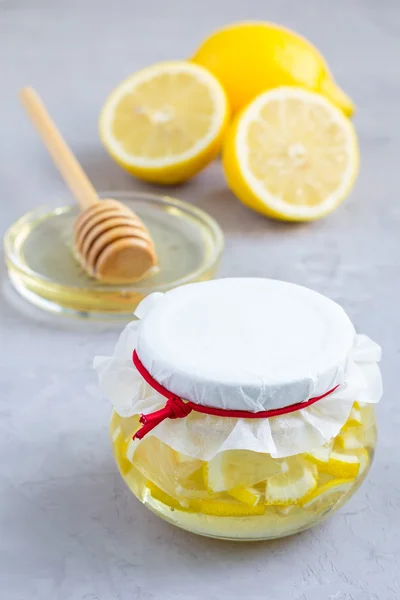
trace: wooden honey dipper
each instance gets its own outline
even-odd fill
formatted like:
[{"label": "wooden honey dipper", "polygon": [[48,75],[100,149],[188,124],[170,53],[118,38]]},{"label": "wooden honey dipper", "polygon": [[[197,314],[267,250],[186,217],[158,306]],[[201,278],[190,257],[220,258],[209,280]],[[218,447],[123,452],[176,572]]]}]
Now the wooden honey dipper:
[{"label": "wooden honey dipper", "polygon": [[20,98],[23,105],[40,135],[55,164],[82,210],[75,223],[74,236],[76,254],[80,262],[89,275],[103,282],[113,284],[131,283],[141,278],[158,263],[153,240],[143,222],[127,206],[113,199],[100,200],[98,195],[85,173],[58,130],[36,92],[31,88],[23,88],[20,93]]}]

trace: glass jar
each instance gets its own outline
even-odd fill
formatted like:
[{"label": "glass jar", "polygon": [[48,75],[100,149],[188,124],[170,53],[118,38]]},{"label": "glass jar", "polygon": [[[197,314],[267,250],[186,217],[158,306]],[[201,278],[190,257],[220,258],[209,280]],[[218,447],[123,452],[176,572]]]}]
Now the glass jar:
[{"label": "glass jar", "polygon": [[[129,450],[132,438],[139,426],[139,416],[124,418],[114,412],[111,420],[110,431],[115,459],[122,477],[135,496],[156,514],[171,523],[195,533],[217,538],[251,540],[264,540],[297,533],[318,523],[343,505],[359,487],[370,469],[376,442],[376,429],[374,409],[371,405],[360,405],[355,402],[349,419],[332,442],[309,453],[305,453],[282,459],[273,459],[271,455],[244,450],[228,450],[207,462],[180,453],[153,436],[144,438],[131,460]],[[216,468],[218,473],[224,463],[232,469],[232,484],[221,485],[232,489],[216,491],[210,485],[208,474]],[[307,479],[300,498],[290,498],[291,475]],[[271,481],[275,483],[276,496],[267,496]]]},{"label": "glass jar", "polygon": [[[141,321],[130,324],[122,334],[113,357],[98,357],[96,363],[102,388],[112,398],[114,405],[110,431],[115,459],[122,477],[136,497],[160,517],[186,530],[211,537],[239,540],[265,540],[297,533],[319,522],[343,505],[359,487],[370,469],[376,442],[376,427],[374,405],[382,395],[378,364],[380,348],[365,336],[357,336],[349,319],[338,305],[314,292],[298,286],[265,280],[241,279],[196,284],[147,299],[139,306],[137,314]],[[261,345],[267,361],[257,358]],[[249,365],[255,367],[249,378]]]}]

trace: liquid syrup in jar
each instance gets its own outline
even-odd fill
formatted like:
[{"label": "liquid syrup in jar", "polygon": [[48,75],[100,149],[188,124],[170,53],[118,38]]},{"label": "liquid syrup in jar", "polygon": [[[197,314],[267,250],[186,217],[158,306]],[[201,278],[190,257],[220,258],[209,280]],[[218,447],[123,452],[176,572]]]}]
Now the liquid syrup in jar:
[{"label": "liquid syrup in jar", "polygon": [[131,440],[139,425],[138,416],[124,418],[113,412],[110,429],[115,459],[123,479],[134,494],[157,515],[178,526],[206,536],[231,539],[269,539],[295,533],[314,525],[340,507],[359,487],[370,468],[376,442],[375,414],[372,405],[361,406],[355,401],[348,420],[338,435],[327,444],[311,453],[300,454],[282,459],[274,459],[270,455],[244,450],[233,450],[220,453],[208,462],[180,454],[154,436],[148,436],[138,446]]}]

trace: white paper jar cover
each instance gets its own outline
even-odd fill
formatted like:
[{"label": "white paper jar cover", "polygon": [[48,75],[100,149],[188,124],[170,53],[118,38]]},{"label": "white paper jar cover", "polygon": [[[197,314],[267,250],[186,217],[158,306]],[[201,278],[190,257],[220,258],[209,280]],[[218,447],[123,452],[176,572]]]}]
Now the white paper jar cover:
[{"label": "white paper jar cover", "polygon": [[143,365],[156,381],[173,393],[196,404],[223,409],[257,412],[286,407],[322,395],[338,386],[336,390],[312,405],[285,415],[255,419],[212,416],[192,411],[186,418],[165,420],[149,433],[183,454],[208,461],[221,450],[243,449],[269,453],[274,457],[283,457],[314,450],[336,436],[348,418],[353,403],[377,403],[382,395],[380,370],[377,364],[381,355],[380,347],[364,335],[357,335],[351,321],[340,306],[324,296],[304,287],[275,280],[248,278],[236,278],[186,285],[163,294],[153,294],[142,302],[135,313],[139,319],[129,324],[121,335],[112,357],[96,357],[94,365],[98,372],[101,389],[111,400],[116,411],[122,416],[153,412],[165,406],[166,399],[145,382],[133,364],[132,354],[135,349]]}]

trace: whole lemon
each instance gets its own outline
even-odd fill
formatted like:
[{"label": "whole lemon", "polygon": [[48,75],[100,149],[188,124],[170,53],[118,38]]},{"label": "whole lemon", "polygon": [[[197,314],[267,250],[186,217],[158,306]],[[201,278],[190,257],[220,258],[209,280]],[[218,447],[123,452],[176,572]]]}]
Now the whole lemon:
[{"label": "whole lemon", "polygon": [[204,41],[191,60],[205,67],[218,78],[226,90],[233,111],[237,111],[249,103],[256,96],[266,90],[280,86],[299,86],[323,95],[350,117],[354,110],[354,105],[350,98],[337,86],[326,62],[318,50],[305,38],[290,30],[276,24],[265,22],[250,22],[233,24],[217,31]]}]

